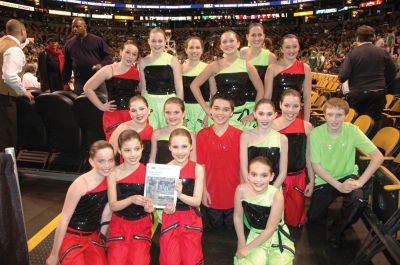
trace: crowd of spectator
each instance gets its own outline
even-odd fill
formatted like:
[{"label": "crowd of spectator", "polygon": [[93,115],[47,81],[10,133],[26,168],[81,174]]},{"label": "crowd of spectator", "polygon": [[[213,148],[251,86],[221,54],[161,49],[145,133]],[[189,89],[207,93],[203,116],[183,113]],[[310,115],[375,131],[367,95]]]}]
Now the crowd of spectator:
[{"label": "crowd of spectator", "polygon": [[[339,23],[335,22],[315,23],[305,23],[301,25],[274,25],[267,23],[264,28],[267,36],[272,42],[272,51],[279,56],[279,41],[285,34],[293,33],[300,37],[301,45],[300,59],[308,63],[314,72],[320,72],[332,74],[337,74],[345,56],[355,44],[354,33],[356,28],[364,23],[374,27],[377,34],[376,45],[385,49],[391,54],[398,68],[400,68],[399,50],[400,46],[400,17],[384,15],[370,18],[349,20]],[[219,22],[203,27],[197,27],[193,25],[174,28],[170,35],[169,48],[170,52],[176,54],[179,60],[184,61],[185,55],[183,44],[188,36],[197,35],[204,40],[205,48],[202,60],[211,61],[223,55],[219,47],[219,35],[228,28]],[[143,27],[130,29],[122,27],[105,27],[89,26],[89,31],[103,38],[112,49],[113,59],[117,61],[119,54],[119,48],[128,38],[138,44],[140,55],[143,57],[149,53],[147,39],[149,28]],[[44,50],[48,35],[55,34],[59,35],[61,47],[72,36],[70,24],[52,24],[26,21],[28,35],[35,37],[35,45],[30,45],[25,49],[27,62],[36,64],[39,53]],[[241,44],[242,48],[247,45],[245,38],[246,26],[240,27],[230,27],[238,33],[242,40]],[[5,23],[0,20],[0,24]],[[5,35],[1,31],[0,35]]]}]

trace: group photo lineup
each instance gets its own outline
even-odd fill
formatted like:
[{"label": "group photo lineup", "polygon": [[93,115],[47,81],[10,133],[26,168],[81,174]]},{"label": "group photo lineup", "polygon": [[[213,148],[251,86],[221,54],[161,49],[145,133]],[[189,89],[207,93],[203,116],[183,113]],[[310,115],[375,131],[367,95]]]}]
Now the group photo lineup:
[{"label": "group photo lineup", "polygon": [[209,0],[202,1],[166,0],[8,0],[0,3],[0,265],[392,265],[400,264],[400,2],[396,0]]}]

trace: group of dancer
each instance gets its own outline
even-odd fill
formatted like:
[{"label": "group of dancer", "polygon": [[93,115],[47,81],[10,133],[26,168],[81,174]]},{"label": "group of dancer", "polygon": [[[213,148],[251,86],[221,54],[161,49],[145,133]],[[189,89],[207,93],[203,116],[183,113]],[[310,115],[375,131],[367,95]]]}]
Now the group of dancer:
[{"label": "group of dancer", "polygon": [[[295,251],[287,226],[302,227],[305,223],[305,198],[313,195],[314,183],[333,186],[342,193],[348,193],[361,188],[378,166],[380,158],[372,143],[356,130],[357,141],[353,144],[370,154],[372,159],[369,167],[361,177],[362,181],[341,177],[356,173],[346,167],[336,175],[330,175],[331,168],[314,173],[314,163],[325,165],[317,156],[324,151],[311,150],[313,128],[308,121],[310,113],[311,73],[308,65],[296,60],[299,50],[299,41],[295,35],[287,35],[282,39],[281,48],[282,56],[277,58],[263,47],[265,36],[262,24],[251,24],[246,36],[250,46],[238,52],[240,44],[236,33],[230,30],[222,34],[220,46],[224,57],[208,65],[200,61],[204,45],[199,37],[191,37],[184,43],[188,59],[181,66],[177,59],[164,51],[166,40],[164,32],[158,28],[150,31],[148,43],[152,53],[139,61],[139,71],[134,65],[138,55],[138,48],[131,42],[125,43],[121,50],[121,61],[104,67],[85,84],[84,91],[94,105],[104,112],[103,125],[108,141],[97,141],[91,146],[89,161],[93,169],[75,180],[68,191],[50,255],[46,264],[149,264],[152,232],[152,217],[155,210],[151,200],[143,196],[147,162],[181,166],[180,178],[177,182],[178,202],[174,205],[169,205],[162,211],[159,260],[161,265],[192,264],[203,264],[202,238],[203,224],[210,229],[225,227],[236,230],[238,245],[233,264],[292,264]],[[341,132],[333,130],[342,124],[349,107],[339,99],[334,99],[326,105],[328,132]],[[105,80],[108,91],[108,101],[103,103],[93,91]],[[319,204],[313,216],[320,218],[328,206]],[[244,226],[251,230],[245,239]],[[143,95],[136,95],[136,87]],[[330,113],[331,109],[339,113]]]}]

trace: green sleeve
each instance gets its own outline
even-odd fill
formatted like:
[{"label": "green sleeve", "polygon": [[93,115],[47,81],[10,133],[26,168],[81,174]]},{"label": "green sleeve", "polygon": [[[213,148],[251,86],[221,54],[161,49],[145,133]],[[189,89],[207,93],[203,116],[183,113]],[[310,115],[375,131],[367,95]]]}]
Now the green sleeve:
[{"label": "green sleeve", "polygon": [[364,152],[369,154],[370,153],[377,149],[377,148],[373,143],[358,127],[354,126],[356,128],[353,128],[353,135],[354,143],[355,147],[360,149]]},{"label": "green sleeve", "polygon": [[310,137],[310,159],[312,163],[320,163],[321,159],[321,152],[320,148],[321,146],[319,143],[319,139],[317,131],[315,129],[311,132]]}]

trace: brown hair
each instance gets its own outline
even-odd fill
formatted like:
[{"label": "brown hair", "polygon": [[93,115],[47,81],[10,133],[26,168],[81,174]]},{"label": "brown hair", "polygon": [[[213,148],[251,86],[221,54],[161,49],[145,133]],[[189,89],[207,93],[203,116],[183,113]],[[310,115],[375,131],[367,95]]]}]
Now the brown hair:
[{"label": "brown hair", "polygon": [[154,33],[159,33],[163,34],[164,38],[165,41],[166,39],[166,35],[164,31],[165,30],[160,29],[162,28],[156,27],[152,29],[151,29],[149,33],[149,36]]},{"label": "brown hair", "polygon": [[248,167],[248,171],[250,171],[250,166],[255,163],[257,163],[257,162],[267,166],[270,168],[270,173],[273,173],[273,170],[271,161],[267,158],[263,156],[258,156],[254,158],[249,162]]},{"label": "brown hair", "polygon": [[187,49],[190,41],[193,40],[198,40],[200,43],[202,50],[204,47],[204,43],[200,37],[196,36],[193,36],[189,37],[189,38],[185,40],[184,44],[184,48]]},{"label": "brown hair", "polygon": [[250,34],[251,29],[255,27],[260,27],[262,30],[264,34],[264,28],[262,24],[260,23],[252,23],[248,26],[247,30],[247,34]]},{"label": "brown hair", "polygon": [[[233,33],[235,36],[238,42],[240,42],[240,37],[235,31],[231,30],[226,30],[228,31],[223,32],[221,35],[220,39],[222,39],[222,35],[226,34],[227,33]],[[220,41],[221,43],[221,40]]]},{"label": "brown hair", "polygon": [[298,39],[297,40],[300,45],[300,41],[298,37],[294,34],[287,34],[283,36],[281,40],[280,45],[282,48],[284,41],[284,40],[292,38]]},{"label": "brown hair", "polygon": [[188,138],[190,144],[192,145],[192,139],[191,135],[189,131],[183,128],[178,128],[174,130],[173,130],[170,135],[168,143],[168,145],[171,145],[171,140],[172,142],[173,137],[178,136],[184,136]]},{"label": "brown hair", "polygon": [[294,96],[299,98],[301,102],[302,95],[301,97],[301,94],[296,90],[292,89],[288,89],[284,91],[281,96],[280,102],[284,102],[283,101],[286,96]]},{"label": "brown hair", "polygon": [[124,49],[126,45],[132,45],[136,47],[138,50],[138,47],[133,40],[128,40],[126,41],[120,46],[120,50],[123,50]]},{"label": "brown hair", "polygon": [[120,133],[120,134],[118,138],[118,145],[119,149],[121,149],[123,144],[127,141],[135,139],[139,141],[140,144],[143,148],[143,142],[139,134],[135,131],[131,129],[127,129]]},{"label": "brown hair", "polygon": [[222,93],[216,93],[212,98],[210,103],[210,107],[212,107],[217,99],[219,99],[227,101],[230,103],[231,110],[233,111],[235,106],[234,101],[229,95]]},{"label": "brown hair", "polygon": [[260,106],[264,104],[268,104],[268,105],[272,106],[274,113],[275,111],[275,106],[272,100],[264,98],[260,100],[255,104],[254,112],[255,111],[260,107]]},{"label": "brown hair", "polygon": [[185,106],[183,100],[177,97],[173,97],[169,98],[165,101],[164,106],[164,112],[165,110],[165,106],[169,104],[175,104],[179,105],[180,108],[182,112],[185,112]]},{"label": "brown hair", "polygon": [[333,97],[333,98],[328,99],[324,105],[323,108],[324,114],[328,108],[336,108],[334,107],[344,110],[346,116],[348,114],[349,110],[349,104],[345,100],[338,98]]},{"label": "brown hair", "polygon": [[363,26],[358,27],[356,31],[356,37],[357,37],[359,42],[372,42],[375,36],[375,32],[374,28],[371,27],[366,25],[361,25]]},{"label": "brown hair", "polygon": [[145,104],[147,108],[149,107],[148,104],[147,100],[142,96],[140,95],[136,95],[132,97],[129,101],[129,107],[133,102],[137,101],[141,101]]},{"label": "brown hair", "polygon": [[92,160],[94,158],[96,154],[99,150],[109,148],[114,152],[113,146],[108,142],[104,140],[101,140],[94,142],[91,146],[89,150],[89,156]]}]

